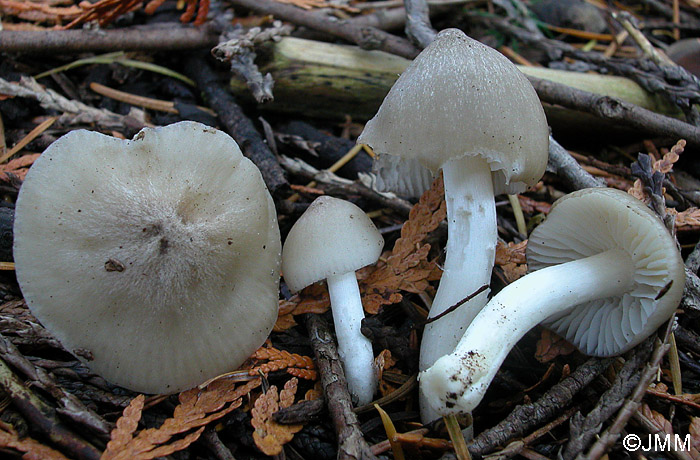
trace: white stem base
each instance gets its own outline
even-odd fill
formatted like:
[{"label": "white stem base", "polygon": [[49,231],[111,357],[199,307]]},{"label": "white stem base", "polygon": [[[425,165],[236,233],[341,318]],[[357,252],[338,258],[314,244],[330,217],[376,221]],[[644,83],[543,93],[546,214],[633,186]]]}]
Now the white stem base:
[{"label": "white stem base", "polygon": [[374,364],[374,357],[371,342],[360,332],[361,326],[361,321],[364,317],[364,313],[357,281],[354,271],[346,274],[328,277],[327,281],[338,345],[338,350],[343,366],[349,390],[357,405],[363,405],[372,401],[377,385],[377,379]]},{"label": "white stem base", "polygon": [[601,254],[555,266],[551,266],[531,273],[509,285],[495,296],[474,319],[453,353],[440,359],[430,368],[420,374],[420,385],[427,402],[433,410],[442,415],[471,412],[480,402],[497,371],[512,348],[526,332],[550,316],[585,302],[620,295],[628,290],[633,283],[632,260],[623,250],[609,250]]},{"label": "white stem base", "polygon": [[[448,236],[444,269],[429,317],[435,317],[485,285],[489,285],[494,262],[497,237],[496,213],[490,167],[482,158],[469,156],[446,163],[443,167],[448,226]],[[489,299],[487,290],[438,320],[425,326],[421,345],[419,369],[424,370],[432,366],[437,359],[452,352],[470,323]],[[428,423],[440,417],[424,403],[421,390],[420,407],[422,421]]]}]

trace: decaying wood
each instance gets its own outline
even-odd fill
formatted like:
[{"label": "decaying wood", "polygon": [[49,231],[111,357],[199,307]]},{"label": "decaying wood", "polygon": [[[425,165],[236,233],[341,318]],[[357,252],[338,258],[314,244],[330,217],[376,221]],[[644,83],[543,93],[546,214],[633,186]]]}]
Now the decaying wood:
[{"label": "decaying wood", "polygon": [[[258,62],[261,72],[269,72],[275,81],[276,102],[260,106],[260,109],[335,118],[346,114],[362,120],[372,118],[390,88],[411,61],[380,51],[368,51],[353,47],[287,37],[276,43],[270,44],[266,52],[269,60]],[[585,119],[585,123],[595,123],[592,129],[605,130],[628,128],[644,133],[696,140],[700,146],[700,129],[671,117],[680,114],[664,101],[642,89],[639,85],[626,78],[520,66],[520,70],[533,79],[541,99],[558,106],[544,105],[551,125],[576,119],[579,124],[583,115],[593,115]],[[231,82],[233,93],[244,99],[251,99],[244,84],[233,78]],[[561,106],[570,110],[563,112]]]}]

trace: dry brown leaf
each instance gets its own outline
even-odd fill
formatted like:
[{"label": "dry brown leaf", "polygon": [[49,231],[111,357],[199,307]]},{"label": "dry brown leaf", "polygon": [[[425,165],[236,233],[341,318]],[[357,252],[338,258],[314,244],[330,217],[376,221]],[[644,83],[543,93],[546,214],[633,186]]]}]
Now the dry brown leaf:
[{"label": "dry brown leaf", "polygon": [[375,315],[381,306],[395,303],[401,300],[400,290],[417,293],[425,291],[429,286],[428,281],[432,280],[437,273],[435,260],[428,260],[430,245],[423,242],[427,235],[436,229],[446,215],[442,177],[438,176],[429,190],[424,193],[417,204],[413,206],[409,214],[409,218],[403,225],[400,238],[396,241],[390,255],[381,258],[374,271],[361,282],[364,310]]},{"label": "dry brown leaf", "polygon": [[518,244],[510,242],[506,244],[499,241],[497,243],[495,257],[495,263],[502,266],[508,263],[522,264],[526,263],[526,254],[527,240],[517,243]]},{"label": "dry brown leaf", "polygon": [[654,425],[659,431],[670,434],[673,434],[673,430],[671,422],[664,417],[664,415],[658,412],[651,409],[646,403],[642,403],[638,411]]},{"label": "dry brown leaf", "polygon": [[[687,142],[681,138],[660,160],[655,161],[652,165],[652,171],[666,174],[672,171],[673,165],[679,160],[679,155],[683,152]],[[646,204],[649,204],[649,198],[644,190],[644,186],[641,180],[637,179],[627,191],[628,193]],[[662,188],[662,193],[665,193],[665,188]]]},{"label": "dry brown leaf", "polygon": [[262,346],[250,357],[254,359],[267,362],[257,364],[249,370],[249,375],[255,375],[261,372],[265,374],[274,371],[285,369],[292,375],[309,380],[314,380],[317,378],[315,364],[313,358],[292,353],[269,346]]},{"label": "dry brown leaf", "polygon": [[145,399],[145,395],[137,395],[124,410],[122,416],[117,420],[115,429],[111,432],[111,438],[106,448],[106,452],[118,452],[124,450],[128,444],[132,441],[140,420],[144,406]]},{"label": "dry brown leaf", "polygon": [[278,333],[296,325],[294,316],[307,313],[316,313],[320,314],[326,312],[330,307],[330,298],[325,284],[319,283],[314,283],[301,291],[288,300],[280,301],[278,316],[276,323],[273,330]]},{"label": "dry brown leaf", "polygon": [[558,356],[570,354],[577,349],[570,343],[563,338],[548,329],[543,329],[542,331],[540,340],[538,340],[536,349],[535,358],[540,362],[544,363],[552,360]]},{"label": "dry brown leaf", "polygon": [[298,383],[297,378],[293,378],[285,384],[283,390],[278,394],[277,386],[272,386],[255,401],[254,407],[251,411],[252,419],[251,423],[255,429],[253,436],[256,446],[264,453],[271,456],[281,454],[283,445],[293,440],[294,434],[304,428],[302,424],[281,425],[272,419],[272,415],[280,409],[293,405]]},{"label": "dry brown leaf", "polygon": [[[212,382],[203,390],[196,388],[180,393],[179,398],[180,403],[174,410],[173,417],[166,419],[159,428],[144,429],[135,436],[129,431],[140,418],[142,403],[138,397],[125,409],[123,417],[117,423],[117,428],[113,431],[111,440],[100,460],[147,460],[168,455],[185,448],[198,439],[206,425],[222,417],[241,405],[242,397],[261,384],[261,379],[256,379],[239,386],[227,379],[220,379]],[[171,442],[174,436],[185,436]]]},{"label": "dry brown leaf", "polygon": [[46,446],[31,438],[27,437],[20,439],[17,432],[11,425],[0,421],[0,448],[11,450],[22,454],[22,459],[27,460],[69,460],[63,454],[51,448]]},{"label": "dry brown leaf", "polygon": [[693,448],[700,450],[700,417],[691,417],[691,422],[689,426],[689,433],[691,436],[691,443]]},{"label": "dry brown leaf", "polygon": [[676,228],[679,228],[693,226],[700,226],[700,209],[696,208],[690,208],[684,211],[675,213],[675,209],[668,208],[667,211],[670,214],[675,214],[675,224]]},{"label": "dry brown leaf", "polygon": [[321,381],[316,381],[316,382],[313,388],[308,390],[305,394],[304,399],[306,401],[316,400],[323,397],[323,390]]},{"label": "dry brown leaf", "polygon": [[504,273],[506,279],[509,283],[514,281],[525,275],[527,272],[526,258],[525,253],[527,240],[516,244],[511,242],[506,245],[499,241],[496,247],[495,263],[501,267]]},{"label": "dry brown leaf", "polygon": [[518,195],[518,199],[522,208],[523,212],[530,213],[539,212],[537,213],[549,214],[552,205],[548,202],[538,201],[522,195]]},{"label": "dry brown leaf", "polygon": [[679,155],[683,152],[686,145],[686,140],[681,139],[664,155],[662,159],[654,162],[652,166],[653,170],[661,172],[665,174],[670,173],[674,165],[679,159]]}]

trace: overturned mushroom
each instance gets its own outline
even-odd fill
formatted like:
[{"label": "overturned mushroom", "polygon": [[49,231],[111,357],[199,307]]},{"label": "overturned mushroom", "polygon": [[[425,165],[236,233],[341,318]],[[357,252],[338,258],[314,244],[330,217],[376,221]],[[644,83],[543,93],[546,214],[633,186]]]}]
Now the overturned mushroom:
[{"label": "overturned mushroom", "polygon": [[277,317],[280,245],[275,209],[257,168],[243,156],[235,141],[222,132],[195,122],[183,122],[161,128],[144,130],[127,141],[84,130],[73,131],[53,143],[32,166],[19,193],[16,208],[14,251],[18,281],[31,312],[72,352],[96,372],[115,384],[144,393],[167,393],[183,390],[240,365],[265,340]]},{"label": "overturned mushroom", "polygon": [[684,265],[674,240],[662,223],[642,202],[619,190],[593,188],[572,193],[556,201],[547,220],[533,231],[527,247],[528,262],[531,273],[507,286],[490,301],[472,322],[453,353],[440,359],[420,376],[427,402],[441,415],[471,411],[478,405],[501,364],[511,349],[528,330],[542,322],[573,343],[584,353],[596,356],[611,356],[625,352],[645,339],[672,315],[682,296],[684,284]]},{"label": "overturned mushroom", "polygon": [[[429,171],[443,170],[447,206],[448,236],[443,274],[429,316],[435,317],[490,282],[494,262],[497,233],[494,193],[521,193],[542,176],[547,162],[548,128],[543,109],[532,86],[510,61],[496,51],[468,37],[456,29],[448,29],[439,33],[435,41],[420,54],[400,77],[386,97],[376,116],[368,122],[357,142],[369,144],[380,156],[377,167],[380,181],[385,188],[413,194],[421,190],[430,176]],[[452,351],[468,325],[488,299],[484,292],[442,318],[426,326],[421,344],[420,369],[427,369],[440,357]],[[422,404],[422,419],[427,422],[435,418]]]},{"label": "overturned mushroom", "polygon": [[282,269],[286,283],[293,291],[297,291],[317,281],[327,280],[339,352],[347,379],[349,391],[360,406],[371,402],[377,383],[373,361],[374,357],[371,343],[360,331],[364,313],[355,271],[378,260],[385,241],[372,222],[360,208],[350,202],[327,196],[323,196],[316,199],[292,227],[284,243]]}]

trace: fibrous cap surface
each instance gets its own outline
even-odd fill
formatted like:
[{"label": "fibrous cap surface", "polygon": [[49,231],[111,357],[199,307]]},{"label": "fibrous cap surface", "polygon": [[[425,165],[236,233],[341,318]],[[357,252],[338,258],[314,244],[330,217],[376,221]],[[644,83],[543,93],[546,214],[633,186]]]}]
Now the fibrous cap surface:
[{"label": "fibrous cap surface", "polygon": [[528,266],[531,271],[601,253],[610,249],[620,248],[629,255],[634,266],[634,283],[630,290],[621,295],[579,305],[549,318],[544,324],[569,340],[585,353],[597,356],[611,356],[624,352],[642,341],[669,318],[679,303],[683,292],[685,274],[682,260],[674,240],[657,216],[640,201],[626,193],[615,189],[593,188],[574,192],[555,202],[547,219],[532,232],[527,247]]},{"label": "fibrous cap surface", "polygon": [[[548,154],[548,127],[542,106],[534,90],[524,75],[506,58],[495,50],[472,39],[457,29],[446,29],[417,57],[400,77],[389,92],[375,117],[368,122],[358,141],[369,145],[379,154],[398,155],[407,159],[412,159],[435,172],[447,161],[467,155],[480,155],[488,162],[493,173],[496,191],[520,192],[540,179],[544,172]],[[402,176],[392,177],[380,170],[383,181],[388,187],[403,182],[417,182]]]},{"label": "fibrous cap surface", "polygon": [[31,311],[65,346],[96,372],[115,384],[144,393],[166,393],[180,391],[235,368],[263,343],[277,318],[280,238],[273,202],[255,165],[243,156],[235,141],[222,132],[195,122],[181,122],[167,127],[142,130],[134,139],[125,141],[85,130],[73,131],[54,142],[32,166],[21,189],[16,208],[14,251],[17,277]]},{"label": "fibrous cap surface", "polygon": [[321,196],[315,200],[293,226],[288,235],[283,248],[282,269],[285,280],[292,291],[298,291],[311,284],[329,277],[354,271],[377,261],[384,244],[383,238],[370,219],[359,207],[347,201],[327,196]]}]

